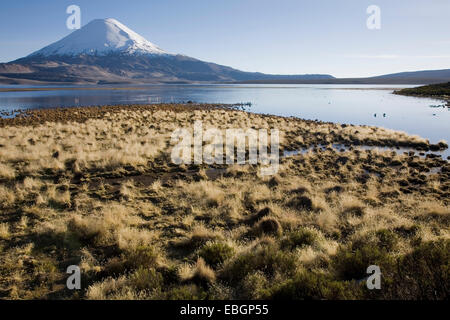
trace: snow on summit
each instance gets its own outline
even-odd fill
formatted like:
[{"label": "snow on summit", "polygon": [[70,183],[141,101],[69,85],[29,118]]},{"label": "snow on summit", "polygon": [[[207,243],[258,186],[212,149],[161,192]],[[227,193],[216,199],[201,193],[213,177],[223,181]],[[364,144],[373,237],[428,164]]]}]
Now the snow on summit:
[{"label": "snow on summit", "polygon": [[68,55],[72,56],[82,54],[105,55],[113,53],[132,54],[136,54],[167,55],[168,53],[164,51],[115,19],[110,18],[106,19],[97,19],[92,21],[80,29],[75,31],[62,39],[31,54],[30,56],[39,55],[49,56],[56,55]]}]

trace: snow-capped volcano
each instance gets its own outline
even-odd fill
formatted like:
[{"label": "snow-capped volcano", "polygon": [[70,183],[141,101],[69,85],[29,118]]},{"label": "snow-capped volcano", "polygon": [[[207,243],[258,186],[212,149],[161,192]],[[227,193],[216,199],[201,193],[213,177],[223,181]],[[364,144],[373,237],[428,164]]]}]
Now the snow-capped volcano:
[{"label": "snow-capped volcano", "polygon": [[333,79],[330,75],[272,75],[253,72],[245,72],[225,66],[203,61],[183,55],[168,53],[116,20],[110,18],[94,20],[60,40],[45,47],[25,57],[6,63],[0,63],[0,83],[85,83],[96,84],[119,83],[153,83],[184,82],[237,81],[262,80],[268,79],[277,80],[282,79],[286,80]]},{"label": "snow-capped volcano", "polygon": [[31,54],[30,56],[40,55],[44,56],[65,55],[74,56],[84,54],[101,56],[111,54],[111,53],[148,55],[168,55],[168,53],[116,20],[111,18],[106,19],[97,19],[92,21],[80,29],[73,32],[69,35],[58,41]]}]

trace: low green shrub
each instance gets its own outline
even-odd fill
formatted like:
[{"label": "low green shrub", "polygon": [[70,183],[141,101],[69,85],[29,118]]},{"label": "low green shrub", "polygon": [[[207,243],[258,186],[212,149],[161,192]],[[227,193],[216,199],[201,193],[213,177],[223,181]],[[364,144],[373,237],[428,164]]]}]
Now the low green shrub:
[{"label": "low green shrub", "polygon": [[389,267],[393,265],[392,258],[387,254],[386,250],[374,245],[363,245],[355,249],[355,248],[344,247],[339,250],[334,258],[333,257],[332,263],[340,279],[349,280],[360,280],[368,276],[366,272],[368,267],[371,265],[376,265],[383,269],[382,267]]},{"label": "low green shrub", "polygon": [[234,249],[226,243],[215,242],[217,243],[209,243],[205,245],[201,248],[199,252],[199,256],[203,258],[208,265],[215,267],[221,264],[234,255]]},{"label": "low green shrub", "polygon": [[383,249],[384,249],[388,251],[392,251],[396,247],[398,242],[398,238],[396,234],[393,232],[389,230],[385,229],[381,229],[376,232],[376,234],[378,241],[378,245]]},{"label": "low green shrub", "polygon": [[282,238],[281,244],[282,248],[290,249],[291,250],[297,247],[301,247],[313,245],[316,242],[317,238],[317,234],[310,230],[302,228],[302,229],[291,232],[283,239]]},{"label": "low green shrub", "polygon": [[427,242],[420,245],[409,254],[404,256],[399,259],[397,272],[393,277],[393,281],[388,291],[391,291],[390,296],[399,299],[430,300],[448,300],[450,297],[450,240],[440,240],[442,241]]},{"label": "low green shrub", "polygon": [[315,300],[330,299],[335,300],[350,299],[354,299],[359,297],[361,293],[360,287],[353,282],[333,280],[328,276],[305,271],[297,274],[292,278],[272,288],[272,292],[270,298],[274,299],[289,300]]},{"label": "low green shrub", "polygon": [[153,268],[149,269],[150,268],[145,268],[141,266],[131,274],[129,278],[130,284],[134,289],[141,290],[160,291],[163,283],[163,276]]},{"label": "low green shrub", "polygon": [[268,279],[264,273],[260,271],[255,271],[255,272],[248,274],[242,281],[238,291],[239,299],[249,299],[253,300],[255,299],[259,300],[261,299],[265,299],[270,296],[270,292],[267,290],[270,288]]},{"label": "low green shrub", "polygon": [[259,270],[268,276],[272,276],[277,272],[288,275],[292,275],[296,268],[296,259],[293,254],[280,250],[275,244],[267,244],[269,245],[258,246],[252,250],[238,256],[229,264],[225,267],[222,274],[224,278],[231,282],[237,282],[241,280],[250,273]]},{"label": "low green shrub", "polygon": [[139,246],[128,251],[123,254],[123,259],[125,266],[129,269],[136,269],[140,267],[149,268],[157,266],[158,258],[159,256],[157,252],[153,247],[145,246]]}]

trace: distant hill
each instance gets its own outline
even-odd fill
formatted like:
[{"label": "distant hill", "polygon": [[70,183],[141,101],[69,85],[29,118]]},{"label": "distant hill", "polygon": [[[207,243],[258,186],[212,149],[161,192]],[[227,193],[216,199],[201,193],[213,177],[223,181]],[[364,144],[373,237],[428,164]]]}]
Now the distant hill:
[{"label": "distant hill", "polygon": [[95,84],[110,83],[138,83],[195,82],[202,81],[213,82],[247,81],[256,80],[315,80],[334,79],[331,75],[314,74],[310,75],[273,75],[254,72],[247,72],[181,55],[169,53],[150,42],[121,23],[114,19],[98,19],[92,21],[82,28],[72,33],[66,37],[23,58],[8,63],[0,64],[0,83],[91,83]]},{"label": "distant hill", "polygon": [[448,81],[450,81],[450,69],[444,69],[442,70],[431,70],[408,72],[404,72],[385,75],[369,78],[375,80],[385,80],[394,81],[398,80],[405,81],[410,81],[413,83],[422,83],[426,84],[437,83]]},{"label": "distant hill", "polygon": [[422,86],[414,88],[407,88],[395,91],[393,92],[396,94],[415,96],[424,97],[441,98],[450,101],[450,82],[445,83],[435,84],[430,85]]},{"label": "distant hill", "polygon": [[308,83],[317,84],[419,84],[435,84],[450,81],[450,69],[444,69],[442,70],[428,70],[422,71],[404,72],[364,78],[339,78],[327,79],[303,80],[304,79],[296,80],[289,79],[275,80],[268,80],[246,81],[240,83],[262,83],[285,84],[304,84]]}]

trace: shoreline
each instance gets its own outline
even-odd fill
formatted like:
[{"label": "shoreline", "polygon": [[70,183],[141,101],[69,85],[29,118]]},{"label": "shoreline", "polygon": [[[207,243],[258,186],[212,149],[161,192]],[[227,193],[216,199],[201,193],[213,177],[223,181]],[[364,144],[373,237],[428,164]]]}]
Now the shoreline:
[{"label": "shoreline", "polygon": [[[99,86],[89,87],[75,87],[69,86],[67,87],[47,87],[25,88],[0,88],[0,92],[28,92],[51,91],[78,90],[98,91],[107,90],[147,90],[149,87],[103,87]],[[379,88],[375,87],[361,88],[356,87],[354,88],[324,88],[322,89],[349,90],[394,90],[398,88],[392,87],[385,87]],[[205,84],[191,83],[193,84],[180,84],[189,86],[189,85],[206,86],[211,84]],[[172,84],[148,84],[148,86],[163,86]],[[289,87],[272,87],[275,88],[291,88]],[[173,84],[172,85],[181,85],[179,84]],[[247,84],[250,86],[251,84]]]},{"label": "shoreline", "polygon": [[45,91],[53,91],[74,90],[144,90],[147,88],[133,87],[39,87],[35,88],[0,88],[0,92],[24,92]]},{"label": "shoreline", "polygon": [[414,94],[396,93],[394,90],[393,94],[395,94],[405,96],[420,98],[426,98],[438,100],[446,104],[445,106],[448,107],[450,107],[450,96],[446,95],[428,95],[418,94]]},{"label": "shoreline", "polygon": [[[184,112],[206,110],[221,110],[233,112],[245,112],[254,116],[260,116],[264,118],[285,119],[312,124],[325,125],[354,128],[370,128],[373,130],[386,130],[394,133],[396,132],[407,136],[405,132],[375,126],[347,124],[315,120],[306,120],[302,118],[253,113],[244,109],[241,104],[212,104],[204,103],[200,104],[192,103],[163,103],[159,104],[144,104],[122,105],[87,106],[81,107],[77,106],[71,107],[60,107],[40,109],[21,109],[8,112],[4,111],[0,114],[4,116],[0,118],[0,127],[13,126],[34,126],[51,122],[58,122],[65,123],[72,122],[83,123],[91,119],[101,119],[106,114],[112,113],[129,112],[156,111],[155,110],[165,111]],[[417,151],[443,151],[448,149],[448,144],[439,142],[435,144],[428,143],[423,143],[409,144],[405,142],[396,145],[394,141],[385,141],[384,144],[379,144],[379,146],[386,147],[407,147],[416,148]],[[345,144],[350,147],[352,141],[357,146],[364,146],[364,142],[359,140],[347,141],[344,139],[338,139],[337,143]],[[377,146],[377,142],[368,139],[366,146]]]},{"label": "shoreline", "polygon": [[[36,85],[29,88],[22,88],[8,87],[4,88],[0,87],[0,92],[23,92],[52,91],[75,90],[145,90],[152,86],[174,86],[178,85],[195,86],[204,86],[213,85],[217,87],[221,85],[225,86],[234,85],[245,85],[251,88],[252,85],[261,85],[268,86],[273,85],[276,83],[202,83],[195,82],[191,83],[158,83],[136,84],[130,84],[130,86],[115,86],[112,84],[92,84],[90,87],[82,84],[71,84],[67,86],[55,87],[42,86]],[[391,84],[376,83],[372,84],[357,83],[355,84],[327,84],[304,83],[284,84],[282,83],[272,88],[291,88],[292,86],[313,85],[320,85],[327,86],[342,85],[346,86],[355,85],[355,87],[346,87],[342,88],[338,87],[319,87],[324,89],[349,90],[398,90],[400,86],[404,85],[407,86],[411,86],[411,84],[394,84],[396,87]],[[373,86],[361,88],[357,86]],[[283,86],[281,85],[292,85],[290,86]]]},{"label": "shoreline", "polygon": [[423,98],[430,98],[443,101],[447,107],[450,107],[450,82],[444,83],[428,85],[417,87],[411,88],[407,88],[399,90],[394,91],[393,94]]}]

